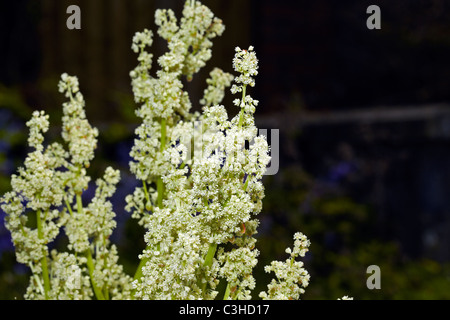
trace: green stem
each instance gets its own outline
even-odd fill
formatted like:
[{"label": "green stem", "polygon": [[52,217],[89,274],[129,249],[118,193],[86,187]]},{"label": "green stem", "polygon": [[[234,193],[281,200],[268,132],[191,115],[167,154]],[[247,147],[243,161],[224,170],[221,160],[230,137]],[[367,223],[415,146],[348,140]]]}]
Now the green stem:
[{"label": "green stem", "polygon": [[250,176],[247,176],[246,181],[244,185],[244,192],[246,192],[248,185]]},{"label": "green stem", "polygon": [[[107,285],[105,284],[103,287],[103,293],[106,300],[109,300],[110,298],[109,293],[109,289]],[[106,251],[107,243],[106,239],[103,235],[102,238],[102,246],[103,246],[102,250]],[[104,254],[103,252],[103,260],[104,266],[107,266],[108,261],[107,260],[107,254]]]},{"label": "green stem", "polygon": [[161,133],[160,148],[160,152],[162,152],[165,150],[166,144],[166,138],[167,120],[164,118],[162,118],[160,123],[161,127]]},{"label": "green stem", "polygon": [[147,200],[148,203],[149,201],[149,196],[146,182],[144,180],[143,183],[143,188],[146,200]]},{"label": "green stem", "polygon": [[[209,246],[208,251],[205,257],[204,266],[207,267],[207,268],[212,266],[213,261],[217,248],[218,245],[215,243],[211,243]],[[202,290],[205,291],[207,283],[208,282],[204,282],[203,284],[202,282]]]},{"label": "green stem", "polygon": [[104,294],[105,300],[109,300],[109,292],[107,288],[105,286],[104,290]]},{"label": "green stem", "polygon": [[[161,130],[160,148],[160,152],[164,151],[166,147],[167,125],[167,121],[165,118],[161,118],[160,122]],[[160,176],[157,180],[157,192],[158,196],[156,205],[161,209],[163,208],[163,202],[162,204],[164,193],[164,188],[165,190],[164,184]],[[142,258],[140,261],[134,276],[134,280],[139,280],[142,276],[142,269],[145,265],[147,261],[147,258]],[[148,202],[149,200],[147,188],[145,181],[143,183],[144,188],[144,192],[146,195]],[[150,249],[148,245],[146,249]]]},{"label": "green stem", "polygon": [[[48,270],[47,259],[46,253],[41,259],[42,274],[44,283],[44,292],[45,298],[46,300],[50,299],[48,294],[50,290],[50,283]],[[38,237],[41,241],[43,238],[42,224],[41,217],[41,210],[38,210],[36,214],[37,215],[37,219]]]},{"label": "green stem", "polygon": [[142,276],[142,269],[144,266],[147,260],[148,259],[143,258],[141,259],[134,276],[133,280],[137,280],[141,278]]},{"label": "green stem", "polygon": [[148,191],[147,185],[145,181],[143,181],[143,188],[146,200],[146,204],[145,207],[147,211],[151,211],[153,210]]},{"label": "green stem", "polygon": [[41,292],[45,294],[45,290],[42,286],[41,280],[36,273],[31,262],[28,264],[31,270],[32,274],[32,276],[35,280],[38,287]]},{"label": "green stem", "polygon": [[65,198],[65,203],[67,208],[69,212],[71,217],[73,217],[73,212],[71,206],[71,205],[68,200],[69,199]]},{"label": "green stem", "polygon": [[[160,122],[161,130],[160,151],[161,152],[165,151],[166,145],[167,125],[167,120],[163,117]],[[161,177],[160,176],[157,180],[157,191],[158,195],[157,202],[157,206],[160,208],[164,207],[163,206],[162,202],[164,194],[164,184]]]},{"label": "green stem", "polygon": [[[244,108],[242,107],[241,108],[239,120],[238,127],[241,128],[243,124],[244,110]],[[246,85],[243,85],[242,95],[242,99],[241,104],[242,105],[245,103],[246,91]]]},{"label": "green stem", "polygon": [[234,296],[233,300],[237,300],[238,295],[240,292],[242,288],[240,286],[239,288],[235,294],[234,295]]},{"label": "green stem", "polygon": [[228,300],[228,299],[230,295],[230,283],[227,283],[227,285],[224,296],[223,300]]},{"label": "green stem", "polygon": [[94,275],[93,275],[95,267],[94,266],[91,250],[89,248],[87,251],[86,249],[87,267],[88,265],[89,274],[93,288],[95,295],[98,300],[105,300],[105,298],[101,290],[97,286],[94,280]]},{"label": "green stem", "polygon": [[76,196],[77,210],[79,215],[82,215],[83,213],[83,209],[82,198],[80,194],[77,194]]},{"label": "green stem", "polygon": [[205,258],[204,265],[204,266],[209,267],[212,265],[213,259],[217,249],[217,244],[215,243],[211,243],[209,247]]},{"label": "green stem", "polygon": [[[227,285],[224,296],[223,300],[228,300],[230,296],[231,292],[231,290],[230,283],[227,283]],[[241,289],[240,287],[233,295],[235,297],[232,297],[233,300],[237,300],[238,294],[240,293]]]},{"label": "green stem", "polygon": [[[89,272],[89,274],[91,282],[95,295],[98,300],[105,300],[105,298],[100,288],[98,288],[94,279],[94,273],[95,267],[93,262],[92,253],[90,248],[88,248],[85,253],[87,260],[87,264]],[[79,215],[83,214],[83,207],[81,194],[77,194],[76,197],[77,209]]]}]

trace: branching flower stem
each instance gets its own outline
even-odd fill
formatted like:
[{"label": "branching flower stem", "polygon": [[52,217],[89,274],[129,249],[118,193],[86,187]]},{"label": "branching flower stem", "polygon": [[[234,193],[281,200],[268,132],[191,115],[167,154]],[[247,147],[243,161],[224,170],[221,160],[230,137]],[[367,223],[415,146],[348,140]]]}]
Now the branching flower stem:
[{"label": "branching flower stem", "polygon": [[[164,151],[166,147],[167,125],[167,119],[162,118],[160,122],[161,128],[160,148],[160,152]],[[157,184],[157,192],[158,196],[156,205],[161,209],[163,208],[163,203],[162,203],[164,195],[164,191],[165,187],[161,177],[158,177],[156,184]],[[142,258],[138,266],[134,276],[134,280],[139,280],[142,276],[142,269],[145,265],[148,260],[147,258]],[[146,197],[147,203],[150,203],[146,182],[143,180],[143,185],[144,193]],[[148,246],[146,249],[150,249]]]},{"label": "branching flower stem", "polygon": [[[105,300],[105,298],[103,294],[101,289],[97,287],[94,277],[94,271],[95,267],[93,261],[91,249],[87,249],[85,253],[87,260],[87,264],[89,272],[89,274],[91,282],[95,295],[98,300]],[[83,207],[81,194],[77,194],[76,196],[77,208],[78,214],[83,214]]]},{"label": "branching flower stem", "polygon": [[89,248],[86,252],[87,264],[92,285],[95,295],[98,300],[105,300],[105,298],[100,288],[98,288],[94,280],[93,273],[95,268],[94,265],[91,251]]},{"label": "branching flower stem", "polygon": [[242,92],[241,109],[239,118],[239,122],[238,124],[239,128],[242,128],[244,116],[244,109],[246,93],[246,89],[247,85],[243,85]]}]

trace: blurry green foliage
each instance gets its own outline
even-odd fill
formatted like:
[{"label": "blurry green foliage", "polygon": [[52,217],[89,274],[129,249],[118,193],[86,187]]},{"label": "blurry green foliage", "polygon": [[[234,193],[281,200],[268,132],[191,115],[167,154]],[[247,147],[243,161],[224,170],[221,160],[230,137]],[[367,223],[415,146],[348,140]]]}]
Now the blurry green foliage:
[{"label": "blurry green foliage", "polygon": [[[293,233],[300,230],[311,239],[310,251],[303,260],[312,277],[310,283],[302,299],[336,299],[346,295],[359,299],[450,299],[450,265],[426,259],[410,260],[405,257],[396,243],[382,238],[379,231],[380,226],[376,222],[376,213],[367,205],[357,203],[351,199],[340,189],[323,185],[305,172],[299,165],[293,165],[280,171],[278,175],[265,177],[266,198],[264,200],[264,208],[261,214],[262,231],[258,239],[258,245],[261,255],[256,277],[265,277],[263,267],[274,257],[280,260],[287,259],[284,250],[288,246]],[[367,289],[366,282],[371,273],[366,273],[369,265],[379,265],[381,272],[381,289]]]}]

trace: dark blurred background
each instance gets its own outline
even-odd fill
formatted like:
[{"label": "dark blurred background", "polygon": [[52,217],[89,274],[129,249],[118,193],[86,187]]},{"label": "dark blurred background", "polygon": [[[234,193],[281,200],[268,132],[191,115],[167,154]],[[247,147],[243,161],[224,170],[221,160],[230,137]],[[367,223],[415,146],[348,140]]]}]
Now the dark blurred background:
[{"label": "dark blurred background", "polygon": [[[207,75],[215,65],[231,73],[235,46],[246,47],[253,45],[261,63],[256,87],[249,92],[260,101],[256,115],[257,127],[280,130],[280,170],[276,175],[264,177],[266,193],[259,237],[260,261],[256,271],[259,293],[268,281],[262,267],[273,259],[285,259],[284,249],[292,244],[292,233],[302,230],[312,241],[311,251],[304,259],[312,277],[304,299],[335,299],[346,294],[361,299],[448,299],[450,295],[450,126],[450,4],[444,0],[354,1],[252,0],[202,1],[227,25],[224,35],[214,41],[213,58],[192,82],[186,83],[195,109],[200,110],[199,103]],[[44,109],[50,114],[53,127],[48,139],[58,139],[63,97],[56,91],[60,74],[64,72],[78,76],[87,104],[87,114],[91,123],[100,129],[99,148],[90,173],[96,179],[108,164],[122,170],[122,181],[114,201],[119,223],[114,237],[127,270],[134,270],[137,256],[143,248],[142,231],[124,210],[124,196],[132,191],[136,183],[128,169],[129,153],[133,140],[133,131],[138,124],[128,74],[136,65],[136,56],[131,50],[131,40],[135,32],[147,28],[155,30],[154,13],[157,8],[172,8],[180,18],[183,0],[73,0],[0,0],[0,194],[10,190],[9,178],[23,162],[27,151],[24,147],[27,133],[25,125],[33,110]],[[0,299],[22,298],[26,286],[28,270],[16,264],[8,232],[0,223]],[[381,290],[370,290],[366,287],[367,267],[374,264],[381,268]],[[68,30],[66,8],[75,3],[81,8],[81,30]],[[368,30],[366,8],[374,3],[381,8],[381,30]],[[156,36],[152,51],[157,57],[166,51],[166,44]],[[233,98],[229,93],[224,103],[232,116],[236,113],[231,102]]]}]

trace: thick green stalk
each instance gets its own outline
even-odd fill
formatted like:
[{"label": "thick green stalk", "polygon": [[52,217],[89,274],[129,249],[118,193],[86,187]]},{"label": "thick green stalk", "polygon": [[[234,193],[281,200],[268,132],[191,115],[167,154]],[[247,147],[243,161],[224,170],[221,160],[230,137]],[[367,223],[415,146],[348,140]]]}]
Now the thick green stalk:
[{"label": "thick green stalk", "polygon": [[82,215],[83,213],[83,208],[82,199],[81,195],[78,195],[77,193],[76,197],[77,209],[79,215]]},{"label": "thick green stalk", "polygon": [[[50,299],[48,294],[50,290],[50,283],[48,270],[47,259],[46,253],[41,259],[41,263],[42,273],[44,284],[44,292],[45,298],[46,300]],[[36,214],[37,216],[38,239],[43,239],[42,223],[41,218],[41,210],[38,210]]]},{"label": "thick green stalk", "polygon": [[[211,243],[209,246],[208,251],[205,257],[204,264],[204,266],[208,268],[212,266],[213,260],[214,257],[218,246],[216,243]],[[208,282],[204,282],[201,286],[203,291],[205,291],[207,283]]]},{"label": "thick green stalk", "polygon": [[228,299],[230,295],[230,283],[227,283],[227,285],[224,296],[223,300],[228,300]]},{"label": "thick green stalk", "polygon": [[147,261],[147,259],[143,258],[141,259],[136,271],[133,279],[136,280],[141,278],[142,276],[142,269]]},{"label": "thick green stalk", "polygon": [[215,253],[217,249],[217,244],[215,243],[211,243],[208,249],[208,251],[206,257],[205,256],[204,266],[209,267],[212,265],[213,260]]},{"label": "thick green stalk", "polygon": [[100,288],[98,288],[94,280],[94,276],[93,275],[95,267],[94,266],[91,250],[89,248],[87,251],[86,249],[87,267],[88,265],[89,274],[93,288],[95,295],[98,300],[105,300],[105,298]]}]

